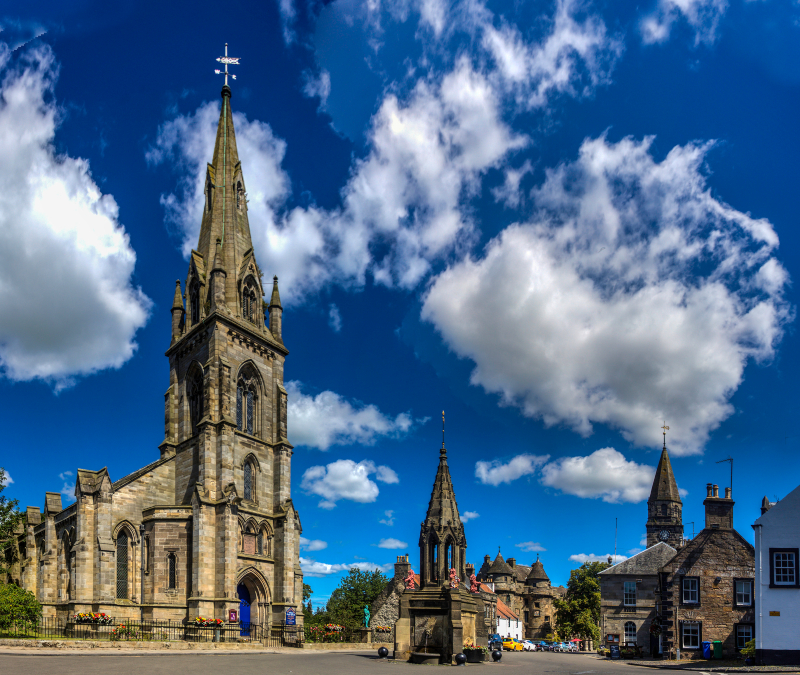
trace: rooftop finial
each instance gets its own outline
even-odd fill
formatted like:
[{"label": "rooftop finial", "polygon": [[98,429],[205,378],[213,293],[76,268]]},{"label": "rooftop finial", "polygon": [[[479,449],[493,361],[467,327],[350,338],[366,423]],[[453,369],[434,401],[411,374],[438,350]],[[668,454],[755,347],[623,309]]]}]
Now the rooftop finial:
[{"label": "rooftop finial", "polygon": [[442,411],[442,446],[444,449],[445,445],[445,411]]},{"label": "rooftop finial", "polygon": [[[225,55],[216,59],[219,62],[225,64],[225,70],[221,71],[218,69],[214,70],[216,74],[224,74],[225,78],[224,86],[228,87],[228,78],[229,74],[228,69],[228,65],[239,65],[239,57],[228,57],[228,43],[225,43]],[[237,75],[230,73],[230,76],[235,80]]]},{"label": "rooftop finial", "polygon": [[664,439],[663,444],[663,449],[666,449],[666,431],[669,430],[669,426],[667,426],[664,420],[664,425],[661,427],[663,431],[663,435]]}]

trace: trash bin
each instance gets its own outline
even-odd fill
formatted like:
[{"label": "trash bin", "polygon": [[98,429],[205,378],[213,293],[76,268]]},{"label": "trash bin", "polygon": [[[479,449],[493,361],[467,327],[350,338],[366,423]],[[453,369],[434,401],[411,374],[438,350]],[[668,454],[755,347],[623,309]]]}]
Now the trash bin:
[{"label": "trash bin", "polygon": [[723,642],[718,640],[713,642],[713,653],[715,659],[723,659]]},{"label": "trash bin", "polygon": [[703,658],[707,659],[711,659],[713,654],[713,649],[711,641],[704,641],[701,643],[702,649]]}]

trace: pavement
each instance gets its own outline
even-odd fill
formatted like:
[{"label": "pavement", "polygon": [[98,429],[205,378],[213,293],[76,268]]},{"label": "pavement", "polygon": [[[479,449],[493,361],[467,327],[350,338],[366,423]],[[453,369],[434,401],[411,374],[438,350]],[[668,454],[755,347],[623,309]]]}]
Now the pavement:
[{"label": "pavement", "polygon": [[[406,662],[379,659],[375,653],[348,651],[327,652],[291,649],[273,649],[240,651],[212,650],[200,652],[186,651],[179,652],[117,649],[111,650],[0,648],[0,674],[37,675],[44,672],[56,672],[60,675],[177,675],[226,675],[231,672],[240,675],[319,675],[370,675],[375,673],[389,675],[423,669],[450,667],[413,665]],[[655,666],[656,662],[610,660],[593,654],[506,652],[499,663],[467,664],[465,668],[485,670],[485,674],[524,675],[632,675],[631,667]],[[680,664],[680,669],[711,673],[715,670],[703,662]],[[726,672],[765,672],[761,669],[744,670],[729,668]],[[781,669],[781,672],[798,672],[798,669]]]}]

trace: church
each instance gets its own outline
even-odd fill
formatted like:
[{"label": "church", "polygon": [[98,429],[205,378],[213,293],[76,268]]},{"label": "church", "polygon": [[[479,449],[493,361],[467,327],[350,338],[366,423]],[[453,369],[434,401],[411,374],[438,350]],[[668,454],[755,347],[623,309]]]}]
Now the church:
[{"label": "church", "polygon": [[64,509],[58,492],[46,492],[43,510],[29,506],[16,541],[17,560],[10,573],[11,580],[34,593],[42,604],[44,616],[65,619],[78,612],[103,612],[117,619],[152,619],[237,618],[266,626],[283,624],[287,610],[301,608],[303,580],[299,559],[300,520],[290,494],[292,446],[287,439],[287,394],[284,388],[284,365],[288,352],[282,338],[282,309],[276,276],[270,289],[266,288],[251,242],[243,168],[239,159],[230,104],[231,94],[226,78],[213,156],[206,170],[202,221],[197,249],[192,251],[184,287],[176,281],[168,350],[169,381],[164,398],[165,432],[158,459],[139,470],[113,482],[106,467],[97,471],[77,469],[75,502]]}]

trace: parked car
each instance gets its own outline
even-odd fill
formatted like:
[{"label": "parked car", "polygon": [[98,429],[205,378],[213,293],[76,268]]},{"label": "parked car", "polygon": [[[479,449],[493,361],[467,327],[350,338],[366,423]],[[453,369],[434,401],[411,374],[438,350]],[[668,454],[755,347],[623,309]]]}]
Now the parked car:
[{"label": "parked car", "polygon": [[570,651],[570,643],[564,642],[559,642],[558,645],[557,651],[562,652],[566,652]]},{"label": "parked car", "polygon": [[543,640],[542,640],[537,643],[537,650],[540,651],[549,651],[550,649],[550,645],[547,641]]},{"label": "parked car", "polygon": [[490,651],[502,650],[502,637],[498,634],[490,634],[488,637],[488,647]]},{"label": "parked car", "polygon": [[502,642],[503,649],[507,651],[523,651],[523,645],[517,638],[505,637]]},{"label": "parked car", "polygon": [[536,647],[534,643],[530,640],[523,640],[522,642],[524,651],[536,651]]}]

